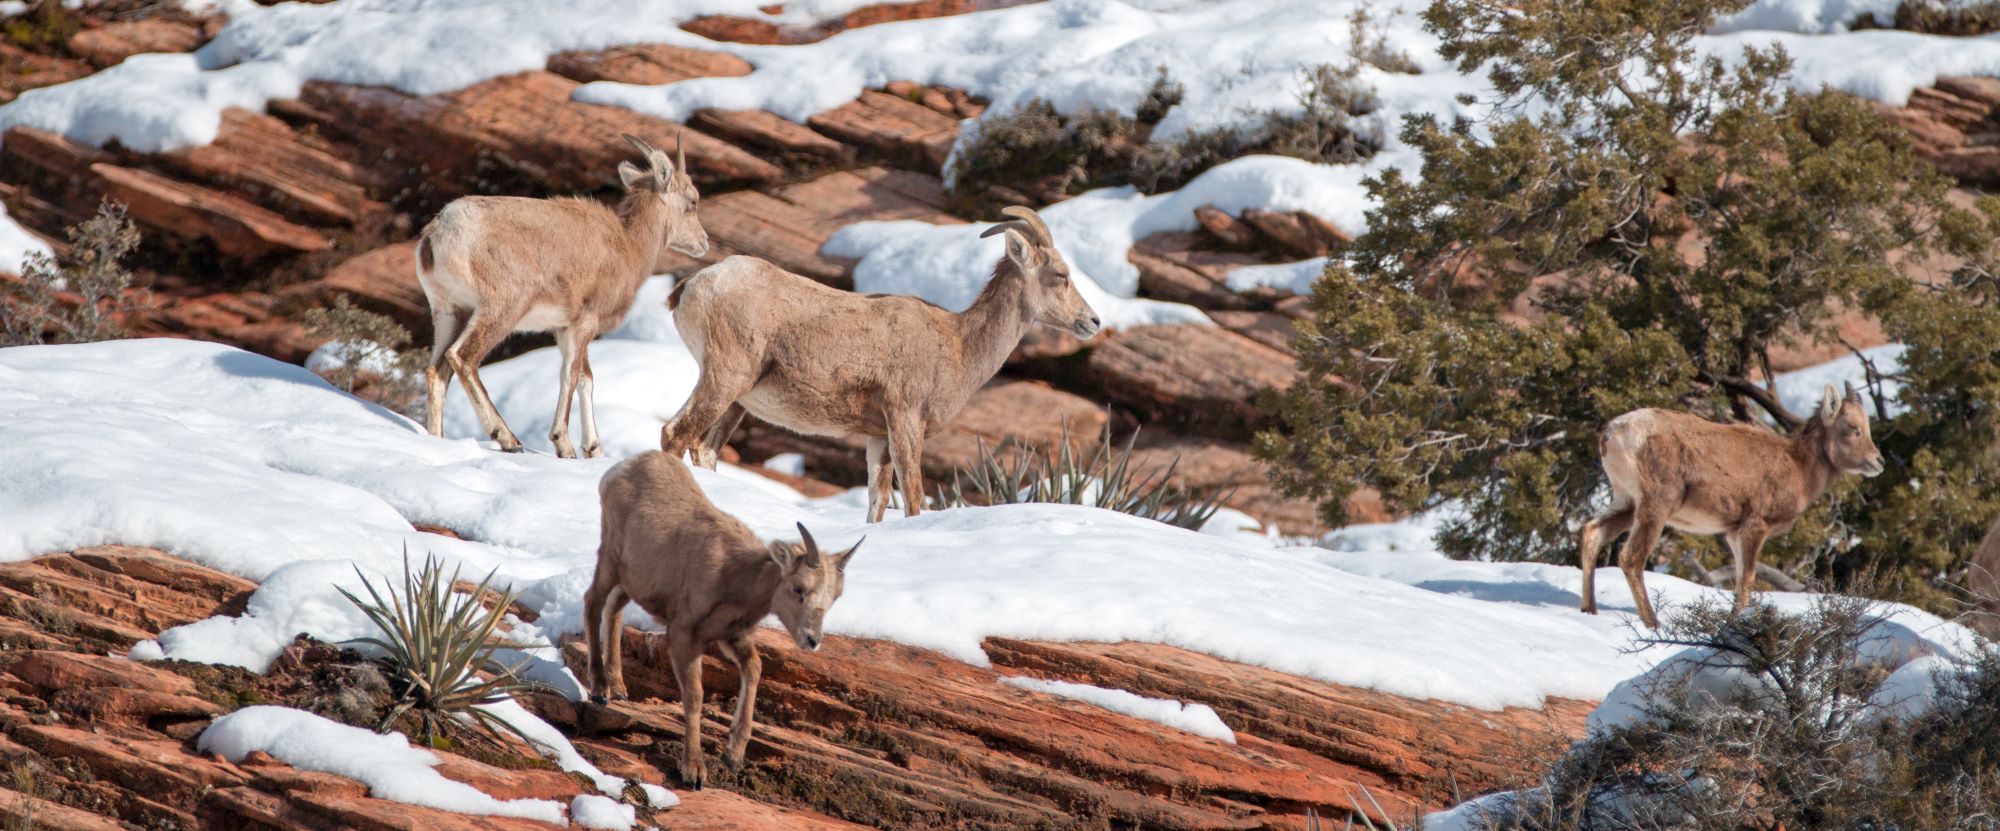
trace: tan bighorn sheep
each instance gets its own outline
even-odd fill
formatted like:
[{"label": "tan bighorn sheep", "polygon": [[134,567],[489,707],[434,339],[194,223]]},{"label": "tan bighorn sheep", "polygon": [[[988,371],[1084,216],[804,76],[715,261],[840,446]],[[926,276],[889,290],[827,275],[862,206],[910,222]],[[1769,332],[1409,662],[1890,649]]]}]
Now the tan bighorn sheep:
[{"label": "tan bighorn sheep", "polygon": [[425,227],[418,242],[416,272],[434,318],[434,344],[427,372],[426,428],[433,435],[442,435],[443,400],[452,374],[457,372],[485,433],[507,452],[523,449],[493,404],[478,375],[479,365],[494,346],[514,331],[554,331],[562,357],[560,396],[550,437],[560,458],[577,456],[568,430],[571,401],[580,392],[585,455],[603,456],[595,421],[588,343],[622,320],[663,245],[695,258],[707,254],[707,237],[696,216],[698,193],[687,173],[683,148],[675,161],[635,136],[624,136],[646,159],[645,169],[623,161],[617,168],[627,194],[615,211],[597,202],[579,198],[464,197],[451,202]]},{"label": "tan bighorn sheep", "polygon": [[925,438],[947,425],[975,391],[992,378],[1031,327],[1038,323],[1089,338],[1102,328],[1098,317],[1079,294],[1045,224],[1030,208],[1010,207],[1002,211],[1015,219],[989,227],[981,236],[1004,233],[1005,251],[980,295],[966,311],[956,314],[911,296],[857,294],[832,289],[753,257],[733,256],[702,270],[675,288],[667,300],[683,338],[700,365],[700,376],[692,395],[662,432],[662,449],[675,457],[693,447],[697,464],[713,469],[716,453],[747,412],[780,427],[811,436],[867,436],[870,523],[883,519],[894,479],[901,487],[906,515],[916,516],[922,503],[921,456]]},{"label": "tan bighorn sheep", "polygon": [[1885,462],[1871,438],[1869,421],[1859,396],[1850,385],[1844,398],[1828,384],[1816,412],[1787,438],[1760,426],[1716,423],[1688,414],[1652,408],[1633,411],[1609,421],[1599,442],[1602,464],[1612,491],[1611,509],[1585,523],[1580,534],[1582,612],[1595,614],[1594,578],[1598,547],[1630,529],[1631,536],[1618,556],[1643,624],[1657,629],[1657,619],[1643,584],[1643,574],[1663,530],[1669,527],[1698,534],[1721,534],[1734,556],[1737,575],[1735,609],[1748,605],[1761,546],[1772,536],[1784,533],[1827,488],[1833,476],[1854,472],[1870,478],[1882,472]]},{"label": "tan bighorn sheep", "polygon": [[698,789],[704,785],[705,767],[701,749],[702,653],[711,642],[740,670],[739,691],[724,760],[732,769],[741,766],[751,733],[762,665],[751,636],[763,617],[774,612],[800,648],[817,651],[821,643],[824,615],[844,589],[844,571],[861,542],[838,553],[823,554],[803,524],[797,525],[802,541],[761,543],[743,523],[711,504],[678,457],[651,451],[617,463],[599,483],[602,508],[601,544],[594,580],[584,599],[589,685],[596,702],[626,697],[621,658],[622,610],[634,601],[664,627],[668,657],[681,694],[686,735],[680,775],[688,786]]}]

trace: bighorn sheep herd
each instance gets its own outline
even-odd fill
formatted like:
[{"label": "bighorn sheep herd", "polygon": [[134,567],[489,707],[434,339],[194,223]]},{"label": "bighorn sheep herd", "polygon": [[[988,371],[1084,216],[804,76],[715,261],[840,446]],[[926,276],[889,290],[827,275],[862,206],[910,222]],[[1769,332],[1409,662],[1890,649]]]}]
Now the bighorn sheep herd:
[{"label": "bighorn sheep herd", "polygon": [[[634,602],[663,626],[666,657],[678,682],[687,730],[680,774],[697,789],[707,777],[701,749],[701,653],[712,643],[740,670],[738,697],[723,761],[739,767],[750,738],[762,665],[750,633],[772,613],[802,649],[815,650],[856,548],[824,553],[802,524],[799,542],[766,542],[706,498],[681,456],[707,469],[746,413],[800,434],[866,438],[869,522],[880,522],[898,489],[907,516],[922,506],[921,458],[925,439],[944,429],[1036,324],[1091,338],[1102,322],[1079,292],[1047,226],[1033,210],[1015,207],[981,236],[1004,235],[1004,251],[975,303],[957,314],[912,297],[857,294],[833,289],[753,257],[732,255],[675,285],[666,302],[700,372],[693,393],[660,432],[660,448],[613,465],[601,480],[601,547],[585,610],[589,690],[598,703],[626,696],[621,655],[622,611]],[[468,197],[449,203],[422,232],[415,272],[431,307],[436,332],[427,377],[427,430],[439,436],[446,388],[457,373],[486,435],[508,452],[522,450],[479,380],[479,363],[500,340],[515,331],[553,331],[562,356],[560,392],[550,438],[559,457],[578,456],[568,432],[572,399],[581,399],[583,456],[604,455],[593,412],[589,342],[622,320],[663,247],[699,258],[709,249],[683,153],[672,159],[640,138],[625,136],[644,161],[618,165],[625,196],[615,211],[589,200]],[[1584,524],[1580,534],[1582,611],[1595,613],[1595,568],[1598,548],[1630,532],[1619,558],[1642,621],[1658,626],[1642,575],[1665,528],[1722,536],[1737,560],[1736,607],[1748,604],[1761,547],[1788,529],[1840,474],[1878,475],[1884,466],[1859,395],[1828,386],[1812,417],[1798,421],[1788,438],[1760,426],[1716,423],[1682,413],[1646,408],[1614,418],[1603,429],[1600,450],[1612,500],[1608,511]],[[2000,587],[2000,524],[1978,555],[1983,585]]]}]

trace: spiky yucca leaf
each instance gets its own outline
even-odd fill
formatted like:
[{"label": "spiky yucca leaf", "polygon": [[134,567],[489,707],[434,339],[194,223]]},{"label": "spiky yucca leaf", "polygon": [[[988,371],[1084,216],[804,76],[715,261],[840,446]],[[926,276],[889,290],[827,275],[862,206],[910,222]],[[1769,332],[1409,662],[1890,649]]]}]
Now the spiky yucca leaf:
[{"label": "spiky yucca leaf", "polygon": [[344,588],[338,590],[379,629],[383,637],[362,637],[347,642],[371,644],[384,652],[392,683],[400,688],[400,699],[377,729],[384,730],[406,711],[418,714],[420,741],[433,744],[451,730],[455,719],[469,720],[497,740],[506,732],[535,744],[512,725],[481,708],[537,686],[518,677],[519,666],[504,666],[492,657],[495,649],[521,646],[494,635],[518,593],[509,589],[490,607],[478,601],[488,590],[494,575],[489,574],[468,597],[460,599],[454,589],[460,572],[456,568],[447,578],[438,559],[427,555],[422,567],[413,572],[406,555],[402,590],[383,593],[356,568],[369,599],[365,601]]}]

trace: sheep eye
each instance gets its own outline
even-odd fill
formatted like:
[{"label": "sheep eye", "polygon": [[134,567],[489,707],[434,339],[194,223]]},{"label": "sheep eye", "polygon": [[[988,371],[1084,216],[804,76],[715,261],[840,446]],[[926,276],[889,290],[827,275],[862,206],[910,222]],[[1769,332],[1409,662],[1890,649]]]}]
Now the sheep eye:
[{"label": "sheep eye", "polygon": [[795,595],[800,598],[804,598],[806,593],[804,588],[799,586],[795,586],[794,591]]}]

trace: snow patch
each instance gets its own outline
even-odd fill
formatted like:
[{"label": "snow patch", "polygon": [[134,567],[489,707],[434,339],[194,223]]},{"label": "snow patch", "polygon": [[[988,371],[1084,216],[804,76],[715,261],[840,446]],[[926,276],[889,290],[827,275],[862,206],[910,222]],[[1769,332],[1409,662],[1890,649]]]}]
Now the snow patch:
[{"label": "snow patch", "polygon": [[24,272],[28,260],[34,255],[53,256],[53,251],[47,243],[8,217],[4,203],[0,205],[0,273],[19,275]]},{"label": "snow patch", "polygon": [[594,829],[610,829],[614,831],[628,831],[636,824],[636,810],[634,806],[623,804],[603,796],[580,793],[571,803],[570,818],[578,827]]},{"label": "snow patch", "polygon": [[244,708],[216,719],[197,739],[198,752],[219,754],[231,762],[239,762],[252,751],[262,751],[300,770],[326,772],[366,783],[371,797],[466,814],[527,818],[558,825],[566,824],[560,803],[541,799],[499,800],[467,784],[444,777],[434,769],[441,761],[429,751],[413,747],[401,733],[378,734],[295,709],[262,705]]},{"label": "snow patch", "polygon": [[1022,689],[1080,701],[1112,711],[1165,725],[1182,731],[1232,744],[1236,743],[1235,733],[1225,725],[1209,705],[1145,697],[1126,691],[1068,682],[1036,679],[1022,676],[1008,676],[1000,679],[1002,683]]}]

